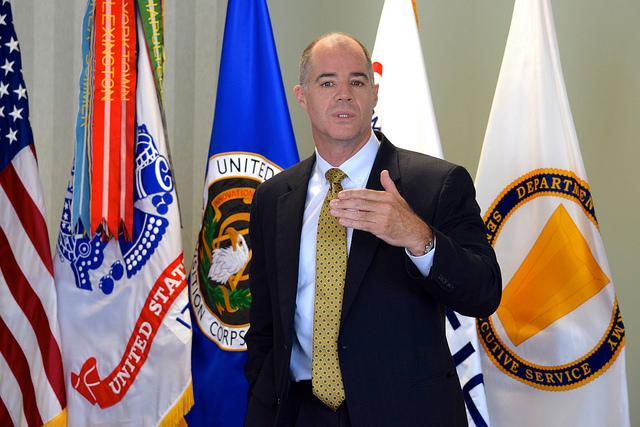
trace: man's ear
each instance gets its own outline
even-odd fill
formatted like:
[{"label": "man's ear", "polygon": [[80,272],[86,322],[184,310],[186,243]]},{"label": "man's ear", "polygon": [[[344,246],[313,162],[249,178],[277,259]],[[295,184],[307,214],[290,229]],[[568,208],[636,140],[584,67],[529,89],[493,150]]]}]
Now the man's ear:
[{"label": "man's ear", "polygon": [[304,91],[304,89],[301,85],[297,84],[299,85],[295,85],[293,89],[294,93],[294,94],[299,105],[306,111],[306,99]]}]

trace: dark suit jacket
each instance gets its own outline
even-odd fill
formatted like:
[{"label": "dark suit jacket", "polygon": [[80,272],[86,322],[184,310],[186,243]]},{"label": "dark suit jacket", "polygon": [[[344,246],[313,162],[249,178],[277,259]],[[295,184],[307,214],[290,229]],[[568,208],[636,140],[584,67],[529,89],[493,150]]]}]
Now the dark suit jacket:
[{"label": "dark suit jacket", "polygon": [[[353,426],[455,426],[467,424],[462,392],[445,336],[444,307],[448,306],[459,313],[470,316],[489,316],[498,306],[501,294],[501,277],[494,253],[486,239],[485,227],[480,216],[472,180],[465,169],[442,160],[397,148],[379,133],[382,141],[366,188],[382,190],[379,178],[381,170],[387,169],[402,195],[413,209],[433,230],[436,237],[436,252],[428,278],[422,277],[402,248],[390,246],[370,233],[354,230],[348,263],[338,343],[339,358],[349,414]],[[252,252],[250,279],[252,296],[251,325],[246,337],[248,356],[245,370],[250,386],[247,426],[287,425],[282,416],[282,408],[286,407],[290,380],[289,372],[297,285],[300,235],[308,182],[315,160],[312,156],[260,185],[253,199],[250,229]]]}]

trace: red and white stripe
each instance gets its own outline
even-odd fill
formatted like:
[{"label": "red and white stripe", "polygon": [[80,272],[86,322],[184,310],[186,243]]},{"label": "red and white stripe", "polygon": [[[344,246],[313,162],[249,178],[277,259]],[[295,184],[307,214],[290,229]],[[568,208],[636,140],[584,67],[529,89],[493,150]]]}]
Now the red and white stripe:
[{"label": "red and white stripe", "polygon": [[0,425],[41,425],[55,417],[66,407],[66,401],[57,315],[57,309],[51,257],[44,213],[43,197],[39,181],[36,159],[31,147],[22,150],[0,174],[0,379]]},{"label": "red and white stripe", "polygon": [[133,225],[133,164],[135,131],[136,39],[134,2],[130,0],[115,3],[109,0],[96,1],[95,57],[92,133],[91,216],[91,234],[103,224],[103,232],[108,236],[118,236],[120,223],[124,222],[125,237],[130,237]]},{"label": "red and white stripe", "polygon": [[121,119],[121,94],[119,88],[121,81],[121,61],[122,53],[120,48],[122,29],[118,19],[122,13],[122,3],[106,0],[97,0],[96,5],[94,50],[95,54],[94,87],[95,93],[93,99],[92,141],[91,208],[91,235],[102,225],[107,236],[117,236],[120,216],[120,181],[121,165],[120,141]]}]

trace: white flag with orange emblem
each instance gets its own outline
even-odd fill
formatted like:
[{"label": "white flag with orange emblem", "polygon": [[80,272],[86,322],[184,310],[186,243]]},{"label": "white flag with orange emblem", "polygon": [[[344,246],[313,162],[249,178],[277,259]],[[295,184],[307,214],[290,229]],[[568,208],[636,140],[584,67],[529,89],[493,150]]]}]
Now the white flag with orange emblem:
[{"label": "white flag with orange emblem", "polygon": [[487,319],[478,319],[478,330],[483,349],[483,364],[488,403],[494,426],[604,426],[629,426],[624,350],[624,329],[583,163],[564,84],[550,2],[546,0],[517,0],[485,138],[476,181],[478,200],[484,215],[488,239],[496,251],[503,278],[503,298],[497,313]]}]

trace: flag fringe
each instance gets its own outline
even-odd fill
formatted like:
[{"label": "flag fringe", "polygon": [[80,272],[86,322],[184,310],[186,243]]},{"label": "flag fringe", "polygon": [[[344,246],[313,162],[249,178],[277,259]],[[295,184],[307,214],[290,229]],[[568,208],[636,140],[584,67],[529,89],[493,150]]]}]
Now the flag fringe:
[{"label": "flag fringe", "polygon": [[160,427],[187,426],[184,417],[194,405],[194,399],[192,383],[190,381],[187,387],[181,396],[176,402],[171,409],[168,410],[158,425]]},{"label": "flag fringe", "polygon": [[66,427],[67,425],[67,420],[68,416],[67,408],[63,408],[65,409],[63,410],[48,421],[42,425],[44,426],[42,427]]}]

